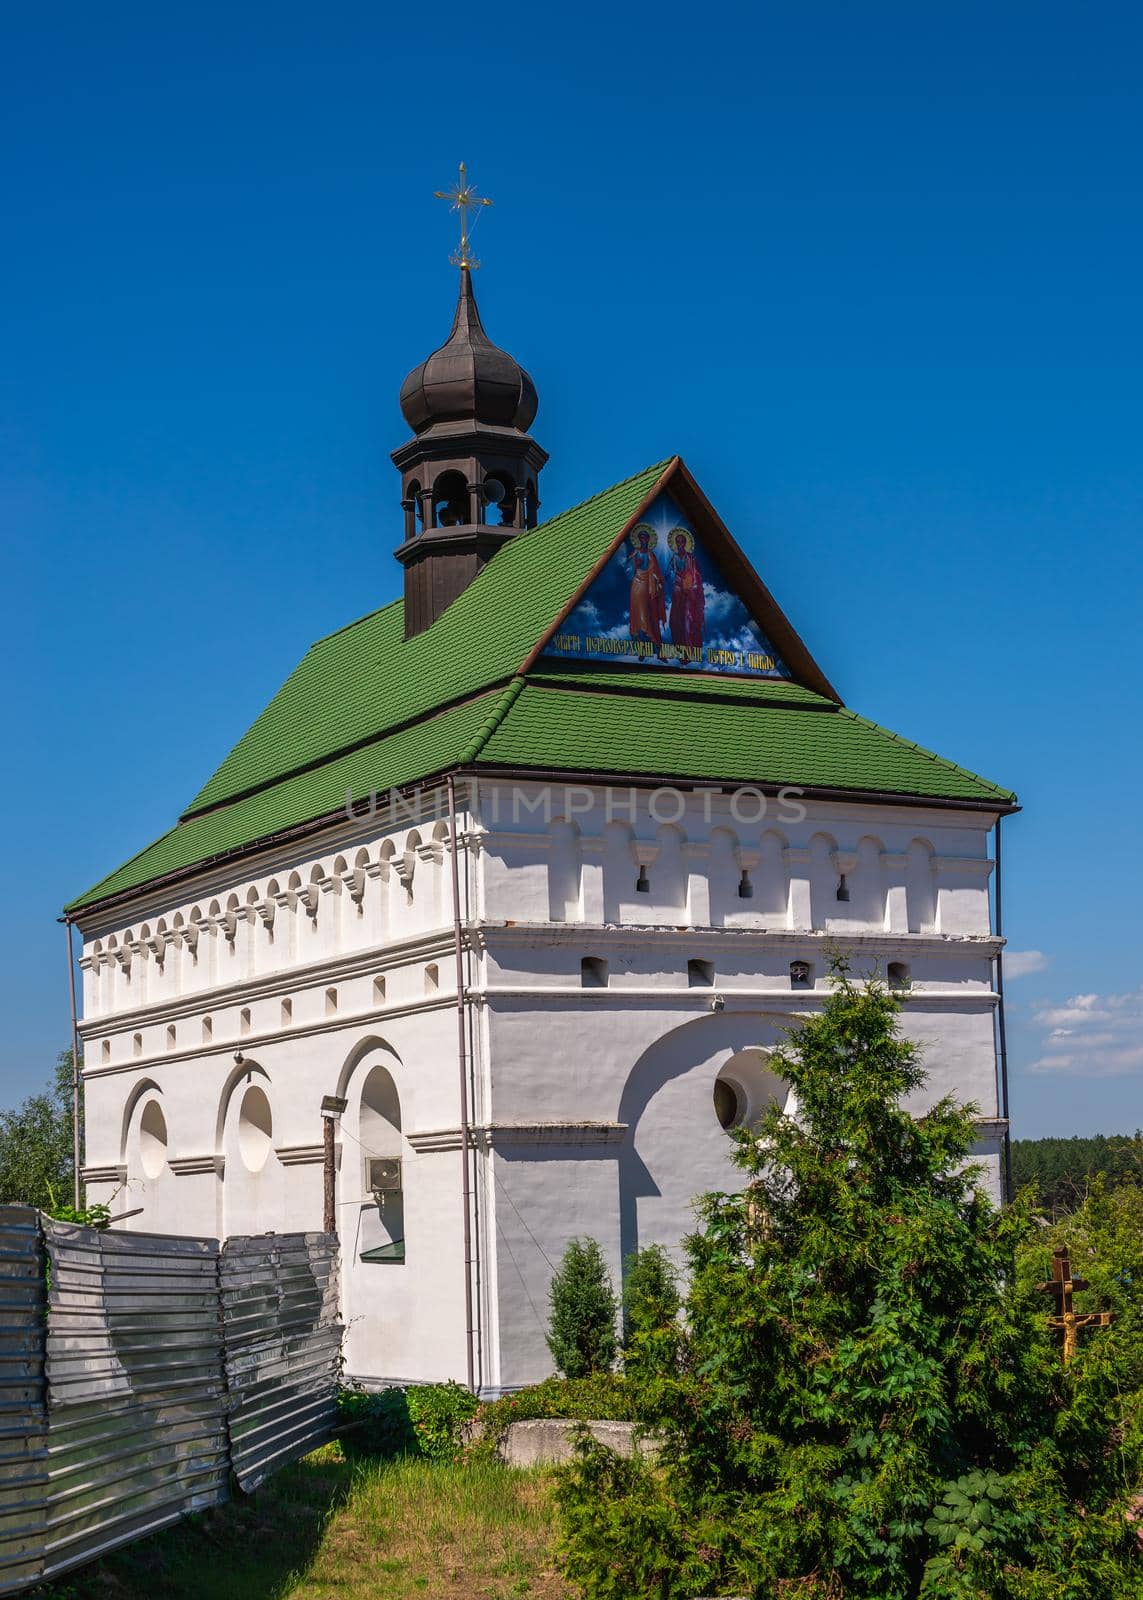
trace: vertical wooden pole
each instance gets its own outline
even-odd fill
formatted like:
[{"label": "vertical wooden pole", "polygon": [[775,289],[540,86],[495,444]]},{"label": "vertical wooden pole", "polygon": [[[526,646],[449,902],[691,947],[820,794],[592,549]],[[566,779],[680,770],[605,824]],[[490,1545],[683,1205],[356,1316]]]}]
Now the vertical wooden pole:
[{"label": "vertical wooden pole", "polygon": [[323,1228],[328,1235],[336,1232],[334,1120],[331,1115],[325,1114],[322,1119],[323,1125]]}]

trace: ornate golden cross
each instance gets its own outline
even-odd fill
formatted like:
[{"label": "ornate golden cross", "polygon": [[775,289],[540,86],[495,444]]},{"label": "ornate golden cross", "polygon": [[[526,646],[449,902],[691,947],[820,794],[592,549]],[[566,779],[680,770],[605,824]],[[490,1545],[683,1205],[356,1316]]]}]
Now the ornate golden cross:
[{"label": "ornate golden cross", "polygon": [[450,208],[460,213],[460,238],[458,250],[450,256],[450,261],[459,268],[477,269],[481,263],[470,255],[469,224],[469,209],[475,207],[481,208],[493,205],[491,199],[477,196],[475,187],[468,182],[466,163],[460,162],[458,182],[452,191],[434,191],[435,197],[447,200],[451,203]]},{"label": "ornate golden cross", "polygon": [[1048,1317],[1049,1327],[1063,1332],[1063,1363],[1068,1365],[1078,1351],[1078,1330],[1087,1326],[1108,1327],[1113,1320],[1114,1313],[1107,1311],[1082,1314],[1074,1312],[1073,1293],[1084,1290],[1089,1286],[1087,1280],[1072,1276],[1069,1254],[1066,1246],[1053,1251],[1052,1278],[1037,1285],[1039,1289],[1054,1296],[1055,1314]]}]

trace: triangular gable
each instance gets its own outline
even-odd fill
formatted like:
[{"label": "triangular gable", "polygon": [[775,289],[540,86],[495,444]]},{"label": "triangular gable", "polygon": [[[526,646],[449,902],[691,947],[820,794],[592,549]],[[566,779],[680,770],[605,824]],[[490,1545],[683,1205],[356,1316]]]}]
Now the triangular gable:
[{"label": "triangular gable", "polygon": [[648,667],[690,674],[701,673],[799,681],[836,701],[839,697],[678,458],[593,568],[572,601],[529,657],[528,667],[540,657]]}]

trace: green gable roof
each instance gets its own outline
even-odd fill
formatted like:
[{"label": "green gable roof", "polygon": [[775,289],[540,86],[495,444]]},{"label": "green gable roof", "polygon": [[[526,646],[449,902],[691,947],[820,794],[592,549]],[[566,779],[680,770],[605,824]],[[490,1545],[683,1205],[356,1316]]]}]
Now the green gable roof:
[{"label": "green gable roof", "polygon": [[231,856],[342,812],[347,801],[469,766],[802,786],[809,788],[1009,808],[1013,794],[851,713],[826,695],[797,683],[681,673],[659,667],[529,660],[572,603],[585,582],[676,463],[654,466],[510,542],[428,630],[405,641],[399,600],[318,641],[183,814],[177,826],[69,905],[70,913],[221,857]]},{"label": "green gable roof", "polygon": [[670,463],[664,461],[508,543],[430,628],[408,640],[403,640],[403,603],[398,601],[317,642],[188,808],[188,815],[414,719],[512,676],[535,644],[569,602],[584,577],[647,498]]}]

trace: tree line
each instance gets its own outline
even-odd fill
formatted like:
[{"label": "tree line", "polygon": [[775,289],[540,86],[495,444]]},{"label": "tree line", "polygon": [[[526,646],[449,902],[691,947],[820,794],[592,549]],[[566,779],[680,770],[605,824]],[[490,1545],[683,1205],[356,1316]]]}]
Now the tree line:
[{"label": "tree line", "polygon": [[1013,1179],[1018,1190],[1033,1183],[1038,1191],[1041,1206],[1052,1216],[1059,1217],[1075,1211],[1083,1201],[1094,1177],[1102,1176],[1108,1188],[1143,1184],[1143,1130],[1137,1130],[1133,1136],[1123,1135],[1015,1140],[1012,1144]]}]

